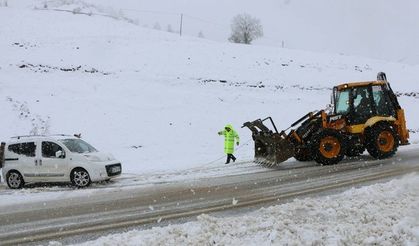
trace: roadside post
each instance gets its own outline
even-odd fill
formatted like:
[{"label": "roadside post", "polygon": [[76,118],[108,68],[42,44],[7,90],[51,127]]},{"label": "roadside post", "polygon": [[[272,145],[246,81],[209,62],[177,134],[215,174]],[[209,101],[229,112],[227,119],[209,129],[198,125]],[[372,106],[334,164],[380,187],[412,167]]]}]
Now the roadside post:
[{"label": "roadside post", "polygon": [[[0,149],[0,170],[3,166],[4,162],[4,154],[5,146],[5,142],[1,142]],[[0,183],[1,181],[1,176],[0,178]]]}]

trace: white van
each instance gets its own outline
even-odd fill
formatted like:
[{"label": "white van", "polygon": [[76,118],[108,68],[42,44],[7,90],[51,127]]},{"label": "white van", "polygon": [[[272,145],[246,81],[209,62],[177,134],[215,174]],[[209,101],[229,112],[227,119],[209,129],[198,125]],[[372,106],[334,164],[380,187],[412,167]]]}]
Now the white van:
[{"label": "white van", "polygon": [[6,143],[4,151],[4,161],[2,169],[2,173],[5,180],[10,188],[15,189],[21,188],[28,183],[61,182],[69,182],[78,187],[86,187],[92,182],[108,180],[121,175],[121,163],[116,160],[112,155],[100,152],[86,142],[79,138],[73,136],[61,135],[52,135],[50,136],[22,136],[12,138],[10,142]]}]

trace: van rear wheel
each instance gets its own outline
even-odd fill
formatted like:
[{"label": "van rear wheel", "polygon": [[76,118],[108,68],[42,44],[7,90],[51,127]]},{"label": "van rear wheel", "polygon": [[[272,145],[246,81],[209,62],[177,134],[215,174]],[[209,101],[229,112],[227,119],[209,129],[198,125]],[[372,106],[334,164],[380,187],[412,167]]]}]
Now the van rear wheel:
[{"label": "van rear wheel", "polygon": [[24,185],[24,181],[22,176],[18,171],[12,170],[13,171],[9,171],[6,176],[6,179],[8,187],[12,189],[19,189],[23,188]]},{"label": "van rear wheel", "polygon": [[79,188],[83,188],[89,186],[91,182],[90,176],[88,172],[85,169],[81,168],[77,168],[73,170],[72,171],[70,177],[71,181],[73,185]]}]

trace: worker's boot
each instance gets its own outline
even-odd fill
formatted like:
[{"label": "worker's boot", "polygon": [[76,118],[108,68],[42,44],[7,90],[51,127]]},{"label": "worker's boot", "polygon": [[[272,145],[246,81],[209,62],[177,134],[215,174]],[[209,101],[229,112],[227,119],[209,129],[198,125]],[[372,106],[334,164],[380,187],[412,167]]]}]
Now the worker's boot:
[{"label": "worker's boot", "polygon": [[225,164],[229,164],[230,163],[231,155],[232,154],[227,154],[227,159]]}]

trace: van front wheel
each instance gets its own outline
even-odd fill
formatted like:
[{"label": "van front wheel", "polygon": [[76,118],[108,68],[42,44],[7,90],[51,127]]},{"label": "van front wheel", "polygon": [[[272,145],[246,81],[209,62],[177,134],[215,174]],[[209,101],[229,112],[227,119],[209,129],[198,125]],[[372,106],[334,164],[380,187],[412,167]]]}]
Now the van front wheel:
[{"label": "van front wheel", "polygon": [[70,177],[71,181],[73,185],[79,188],[83,188],[89,186],[91,182],[91,180],[89,174],[85,169],[81,168],[77,168],[73,170],[72,171]]},{"label": "van front wheel", "polygon": [[6,179],[8,187],[12,189],[19,189],[23,188],[24,185],[24,181],[22,176],[18,171],[12,170],[13,171],[9,171],[6,176]]}]

